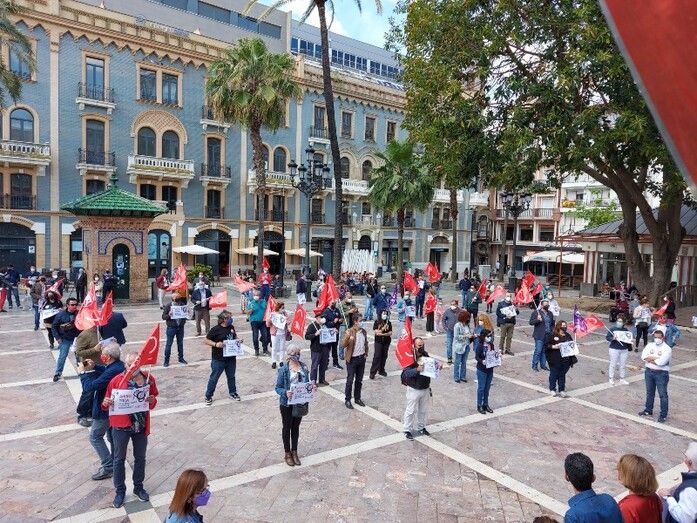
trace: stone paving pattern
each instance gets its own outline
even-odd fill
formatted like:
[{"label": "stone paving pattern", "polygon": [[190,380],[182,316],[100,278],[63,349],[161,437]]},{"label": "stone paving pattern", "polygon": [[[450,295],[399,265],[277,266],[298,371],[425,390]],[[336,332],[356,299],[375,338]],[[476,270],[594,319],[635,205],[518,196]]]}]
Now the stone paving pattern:
[{"label": "stone paving pattern", "polygon": [[[0,522],[67,521],[162,521],[178,476],[188,466],[205,469],[214,492],[209,505],[201,510],[207,522],[244,521],[459,521],[528,522],[541,513],[560,517],[572,492],[563,475],[563,458],[571,451],[587,452],[596,463],[597,488],[620,497],[624,492],[616,477],[616,462],[623,453],[634,452],[649,458],[662,479],[680,464],[687,442],[694,438],[694,393],[697,382],[697,336],[686,332],[674,352],[674,370],[669,384],[670,412],[667,425],[635,416],[643,408],[644,384],[639,354],[630,354],[629,386],[608,386],[605,333],[591,334],[582,340],[580,362],[570,371],[567,382],[570,399],[552,398],[547,394],[547,373],[530,370],[532,342],[525,309],[514,337],[515,356],[507,356],[495,373],[490,402],[495,415],[477,414],[474,363],[470,353],[467,383],[454,384],[450,367],[432,384],[433,398],[428,423],[432,436],[406,442],[401,432],[405,388],[399,383],[399,367],[392,354],[388,359],[388,378],[364,379],[363,398],[368,407],[349,410],[343,406],[343,371],[329,369],[330,388],[323,388],[302,423],[299,452],[304,466],[289,468],[283,462],[277,394],[273,391],[276,376],[267,358],[255,358],[251,351],[251,332],[234,299],[236,328],[247,344],[248,355],[237,360],[237,387],[243,402],[228,400],[224,375],[219,382],[213,406],[204,406],[203,394],[210,370],[209,350],[196,336],[192,321],[186,327],[185,354],[189,366],[153,367],[160,391],[159,403],[153,414],[145,484],[152,502],[140,503],[129,493],[124,509],[110,509],[114,491],[111,481],[91,481],[98,464],[86,430],[75,423],[74,411],[79,390],[72,354],[61,382],[51,382],[57,351],[50,351],[44,333],[32,331],[32,314],[18,311],[0,315],[0,491]],[[126,350],[137,350],[161,315],[156,305],[120,306],[129,322]],[[425,338],[427,349],[434,356],[445,357],[444,335]],[[295,337],[309,366],[308,343]],[[416,334],[424,334],[424,320],[415,322]]]}]

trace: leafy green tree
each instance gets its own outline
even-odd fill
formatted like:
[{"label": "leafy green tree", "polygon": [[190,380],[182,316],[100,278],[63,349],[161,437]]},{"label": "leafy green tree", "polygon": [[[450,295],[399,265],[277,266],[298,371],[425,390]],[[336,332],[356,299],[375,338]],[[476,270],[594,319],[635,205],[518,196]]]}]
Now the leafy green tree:
[{"label": "leafy green tree", "polygon": [[262,127],[275,132],[284,122],[287,101],[292,97],[299,97],[303,93],[291,77],[295,65],[290,55],[269,53],[263,39],[253,39],[241,39],[235,47],[226,49],[224,56],[211,64],[205,90],[207,98],[215,114],[223,120],[239,124],[249,129],[253,152],[253,164],[256,176],[258,201],[257,272],[261,273],[263,260],[266,178],[261,131]]},{"label": "leafy green tree", "polygon": [[[474,89],[486,120],[485,129],[495,148],[494,161],[481,163],[484,179],[493,187],[527,185],[538,171],[544,170],[552,183],[558,183],[562,176],[586,174],[615,191],[618,196],[624,225],[619,232],[624,244],[628,265],[639,289],[654,299],[666,291],[685,231],[680,223],[681,204],[687,200],[685,183],[674,164],[624,60],[614,41],[596,0],[570,0],[563,2],[541,2],[533,0],[440,0],[402,0],[397,10],[408,15],[403,39],[397,31],[395,41],[404,47],[407,67],[411,59],[415,66],[434,57],[443,62],[439,70],[451,70],[451,75],[432,78],[432,82],[457,82],[462,88],[463,98],[468,89]],[[653,264],[647,263],[638,251],[637,212],[646,224],[653,243]],[[423,33],[424,44],[411,50],[409,35]],[[646,196],[647,192],[660,198],[658,208],[653,210]]]},{"label": "leafy green tree", "polygon": [[[301,18],[301,22],[305,21],[316,8],[317,10],[320,24],[321,58],[323,77],[323,88],[332,162],[335,191],[335,210],[333,256],[332,272],[335,280],[339,281],[341,272],[343,235],[343,214],[342,210],[343,192],[341,166],[341,159],[337,131],[333,88],[331,74],[330,59],[329,26],[327,22],[327,10],[328,8],[333,22],[334,16],[334,0],[307,0],[307,7]],[[276,0],[262,16],[274,9],[294,1],[295,0]],[[382,0],[374,0],[377,13],[382,14]],[[359,13],[362,13],[362,0],[353,0]],[[260,0],[248,0],[247,10],[256,3]]]},{"label": "leafy green tree", "polygon": [[[27,36],[19,30],[17,26],[9,17],[22,13],[22,8],[16,4],[14,0],[0,0],[0,38],[4,43],[8,43],[13,51],[17,54],[19,59],[26,63],[30,71],[33,72],[35,67],[35,62],[31,43]],[[4,59],[0,58],[0,108],[6,108],[6,95],[9,95],[12,100],[16,100],[20,98],[22,89],[22,80],[8,68],[9,64],[4,63]]]},{"label": "leafy green tree", "polygon": [[604,202],[602,198],[602,191],[591,191],[593,198],[590,204],[580,203],[576,203],[573,215],[577,218],[587,221],[586,228],[591,228],[619,219],[621,215],[619,207],[615,201]]},{"label": "leafy green tree", "polygon": [[397,260],[398,282],[401,282],[403,271],[403,243],[406,209],[413,208],[422,212],[429,207],[433,199],[435,183],[435,178],[424,171],[420,158],[415,154],[413,145],[410,141],[401,142],[394,140],[387,144],[385,152],[376,154],[383,164],[372,170],[369,183],[370,191],[368,198],[374,207],[381,210],[387,215],[396,215],[398,229],[397,250],[398,248]]}]

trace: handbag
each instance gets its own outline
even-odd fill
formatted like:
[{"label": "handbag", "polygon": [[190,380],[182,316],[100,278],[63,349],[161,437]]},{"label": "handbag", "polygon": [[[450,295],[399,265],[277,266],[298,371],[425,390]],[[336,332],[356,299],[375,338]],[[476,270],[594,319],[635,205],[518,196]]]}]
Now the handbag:
[{"label": "handbag", "polygon": [[305,403],[301,404],[296,404],[292,406],[292,417],[299,418],[303,417],[309,413],[309,403]]},{"label": "handbag", "polygon": [[292,341],[292,333],[286,329],[285,336],[286,341]]}]

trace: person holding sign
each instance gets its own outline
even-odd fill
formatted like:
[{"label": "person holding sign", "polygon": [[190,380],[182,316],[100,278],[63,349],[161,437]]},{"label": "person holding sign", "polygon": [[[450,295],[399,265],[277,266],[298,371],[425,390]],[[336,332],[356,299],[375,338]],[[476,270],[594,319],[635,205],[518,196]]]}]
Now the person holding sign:
[{"label": "person holding sign", "polygon": [[376,373],[386,378],[387,374],[385,368],[390,342],[391,344],[392,326],[388,318],[388,310],[379,310],[379,318],[373,323],[373,329],[375,337],[374,343],[375,347],[374,354],[369,374],[370,379],[375,379]]},{"label": "person holding sign", "polygon": [[484,329],[475,341],[475,352],[477,379],[477,410],[480,414],[493,413],[489,405],[489,393],[493,379],[494,369],[496,361],[500,362],[500,353],[496,351],[490,331]]},{"label": "person holding sign", "polygon": [[632,333],[625,327],[623,315],[619,315],[615,326],[611,328],[606,335],[606,339],[609,343],[609,352],[610,360],[608,373],[609,375],[609,383],[615,385],[615,368],[619,365],[619,371],[620,383],[623,385],[629,385],[625,378],[626,374],[626,364],[629,353],[632,349]]},{"label": "person holding sign", "polygon": [[294,406],[291,402],[293,398],[293,389],[299,385],[309,382],[309,373],[305,364],[300,361],[300,348],[290,343],[286,352],[287,365],[280,367],[277,374],[275,390],[279,397],[280,411],[282,423],[282,437],[285,453],[285,461],[288,466],[302,465],[297,453],[299,437],[299,429],[302,418],[307,412],[307,404]]},{"label": "person holding sign", "polygon": [[512,293],[508,292],[503,300],[498,303],[496,311],[497,325],[500,329],[499,351],[513,356],[511,349],[511,344],[516,322],[516,318],[519,313],[519,309],[512,303]]},{"label": "person holding sign", "polygon": [[[236,365],[236,358],[239,353],[234,350],[240,347],[242,340],[237,340],[237,335],[234,327],[232,313],[223,309],[218,316],[218,324],[209,330],[204,343],[212,348],[211,359],[211,372],[205,394],[205,402],[208,406],[212,405],[214,393],[219,379],[224,371],[226,375],[229,397],[240,402],[241,399],[237,392],[235,379]],[[229,343],[234,340],[238,343]]]},{"label": "person holding sign", "polygon": [[345,405],[349,410],[354,408],[351,402],[353,386],[353,397],[356,404],[362,407],[366,406],[361,398],[362,383],[365,367],[366,360],[368,356],[369,350],[367,335],[366,331],[361,326],[361,318],[359,312],[354,312],[351,318],[352,325],[346,332],[341,342],[341,346],[345,351],[345,357],[347,376],[345,387]]},{"label": "person holding sign", "polygon": [[[407,387],[406,394],[406,405],[403,420],[404,431],[406,439],[413,440],[415,435],[430,435],[425,426],[428,412],[430,393],[430,386],[431,378],[423,374],[424,369],[423,358],[428,358],[429,354],[425,351],[425,341],[417,336],[414,340],[414,350],[415,362],[401,370],[401,383]],[[417,422],[416,429],[414,431],[414,421],[415,417]]]},{"label": "person holding sign", "polygon": [[[324,386],[329,385],[325,377],[329,359],[329,354],[331,347],[331,343],[322,343],[322,335],[327,336],[330,330],[325,327],[326,322],[326,318],[317,315],[311,324],[307,328],[304,335],[305,339],[310,341],[311,359],[311,369],[310,378],[312,382]],[[329,340],[325,337],[325,342]],[[333,331],[335,336],[336,331]]]},{"label": "person holding sign", "polygon": [[565,381],[568,370],[572,367],[576,360],[576,356],[564,356],[565,350],[570,346],[562,344],[574,344],[573,337],[567,331],[567,323],[564,321],[558,321],[553,330],[547,337],[545,341],[545,355],[550,368],[549,385],[550,395],[554,396],[567,397],[565,390]]},{"label": "person holding sign", "polygon": [[470,348],[470,344],[473,340],[474,336],[469,327],[470,313],[466,310],[459,312],[458,321],[454,328],[454,333],[453,348],[455,355],[455,363],[453,369],[453,378],[456,383],[464,382],[467,383],[466,372],[466,363]]},{"label": "person holding sign", "polygon": [[287,315],[284,309],[284,303],[279,300],[276,304],[275,311],[271,313],[265,325],[269,328],[272,348],[271,352],[272,368],[275,369],[278,365],[283,367],[283,356],[285,349],[286,338],[289,333],[288,326],[288,320]]},{"label": "person holding sign", "polygon": [[55,292],[47,290],[42,305],[40,306],[41,310],[40,316],[43,322],[44,328],[46,329],[49,340],[50,349],[54,349],[55,340],[52,328],[54,319],[63,307],[63,303]]},{"label": "person holding sign", "polygon": [[541,307],[532,312],[529,322],[534,328],[532,333],[535,345],[531,366],[534,371],[539,371],[539,367],[545,370],[549,370],[546,359],[546,354],[544,349],[546,340],[549,335],[554,329],[555,324],[553,315],[549,308],[549,301],[546,299],[541,299]]},{"label": "person holding sign", "polygon": [[134,494],[142,501],[149,501],[149,496],[144,487],[147,442],[150,431],[150,412],[157,404],[158,391],[155,378],[149,373],[144,372],[137,366],[139,358],[137,351],[126,355],[126,372],[117,375],[109,382],[102,405],[102,409],[109,412],[109,423],[112,431],[113,447],[113,478],[116,494],[113,503],[113,508],[119,508],[123,505],[125,496],[125,460],[129,440],[132,441],[134,462],[133,467],[133,476]]},{"label": "person holding sign", "polygon": [[183,349],[184,328],[188,314],[186,305],[187,303],[185,298],[181,296],[175,291],[172,295],[172,301],[163,307],[162,319],[166,321],[166,340],[163,366],[168,368],[170,358],[172,345],[176,336],[178,354],[178,362],[183,365],[188,364],[184,357]]},{"label": "person holding sign", "polygon": [[206,335],[210,329],[210,308],[209,301],[212,296],[212,293],[204,281],[199,280],[195,285],[195,288],[191,295],[191,300],[193,304],[194,316],[196,323],[197,336],[202,336],[201,324],[202,320],[204,323]]}]

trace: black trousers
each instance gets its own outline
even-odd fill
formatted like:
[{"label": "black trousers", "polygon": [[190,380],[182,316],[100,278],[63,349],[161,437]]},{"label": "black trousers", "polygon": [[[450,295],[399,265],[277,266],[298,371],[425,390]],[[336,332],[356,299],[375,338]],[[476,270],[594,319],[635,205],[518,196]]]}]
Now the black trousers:
[{"label": "black trousers", "polygon": [[360,356],[352,357],[350,361],[346,363],[347,377],[345,387],[345,400],[350,402],[352,389],[353,387],[353,396],[355,400],[360,400],[361,398],[362,381],[365,368],[366,358],[364,354]]},{"label": "black trousers", "polygon": [[429,332],[433,332],[434,330],[434,312],[433,312],[426,314],[426,331]]},{"label": "black trousers", "polygon": [[647,344],[649,325],[647,324],[637,324],[636,329],[637,334],[636,337],[636,348],[638,349],[641,338],[643,337],[644,343],[644,348]]},{"label": "black trousers", "polygon": [[379,372],[381,373],[385,373],[385,366],[388,354],[390,342],[384,343],[380,342],[376,340],[374,346],[374,354],[371,365],[370,372],[370,376],[373,377]]},{"label": "black trousers", "polygon": [[292,406],[285,406],[281,405],[280,410],[282,421],[282,438],[285,452],[297,451],[299,436],[299,428],[302,418],[292,416]]},{"label": "black trousers", "polygon": [[338,351],[337,353],[338,346],[338,342],[329,345],[331,351],[332,361],[333,365],[337,365],[339,363],[338,360]]},{"label": "black trousers", "polygon": [[[325,376],[328,365],[330,346],[325,344],[326,345],[320,345],[320,351],[311,351],[311,365],[310,380],[317,383],[326,381]],[[319,379],[317,378],[319,373]]]}]

